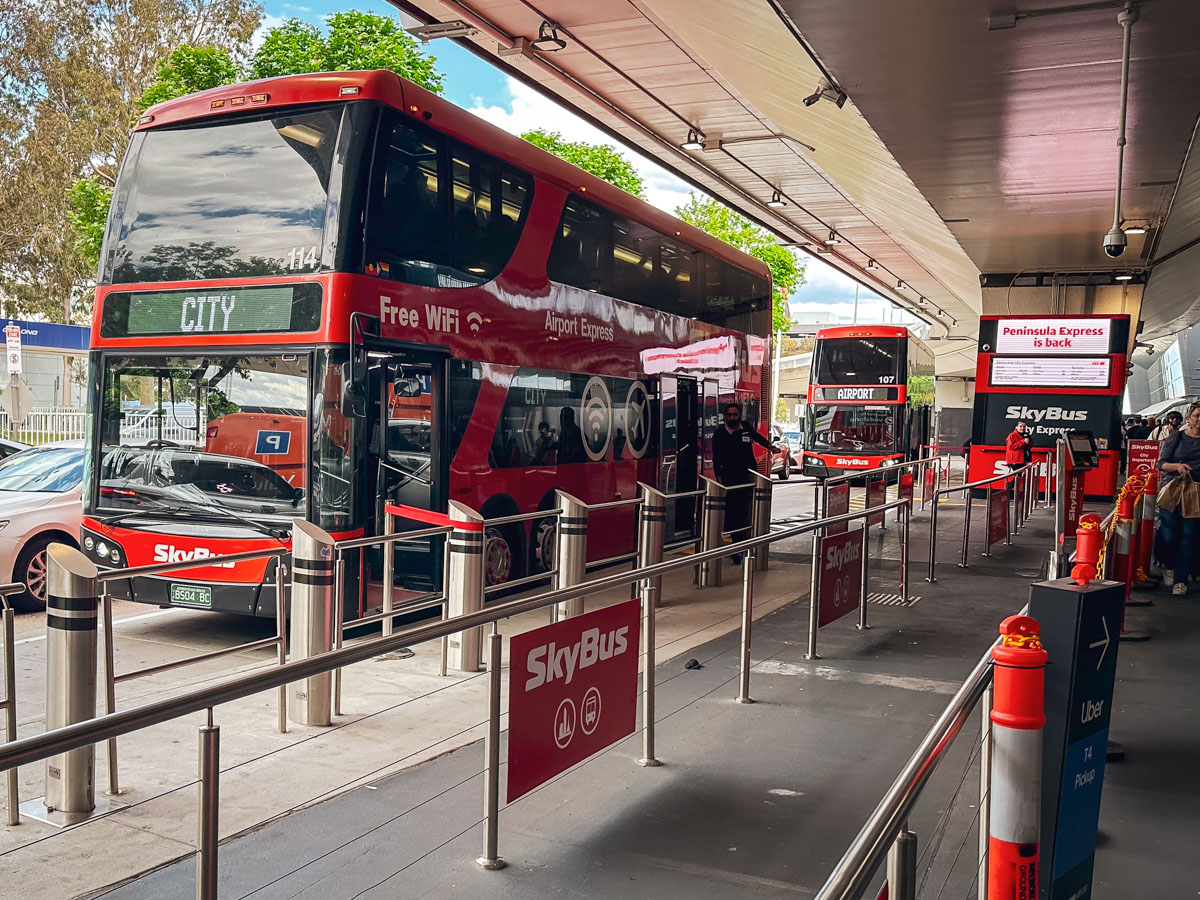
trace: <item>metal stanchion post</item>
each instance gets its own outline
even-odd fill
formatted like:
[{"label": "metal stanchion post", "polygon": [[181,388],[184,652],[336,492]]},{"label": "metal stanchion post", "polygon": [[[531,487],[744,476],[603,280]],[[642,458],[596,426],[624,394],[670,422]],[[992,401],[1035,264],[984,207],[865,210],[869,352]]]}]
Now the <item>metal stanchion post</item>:
[{"label": "metal stanchion post", "polygon": [[[993,490],[992,484],[988,484],[986,488],[985,511],[985,538],[984,542],[985,548],[982,556],[989,559],[992,555],[990,548],[990,534],[991,528],[990,523],[991,505]],[[967,515],[969,518],[971,501],[969,491],[967,493]]]},{"label": "metal stanchion post", "polygon": [[925,581],[934,584],[937,580],[935,573],[936,559],[937,528],[940,482],[940,467],[934,467],[934,482],[931,503],[929,551],[928,570]]},{"label": "metal stanchion post", "polygon": [[[770,478],[757,472],[751,472],[755,479],[752,491],[752,535],[756,537],[766,535],[770,530],[772,499],[772,482]],[[765,572],[768,568],[769,554],[769,545],[763,545],[757,549],[756,555],[758,569]],[[745,534],[739,536],[736,540],[745,540]]]},{"label": "metal stanchion post", "polygon": [[965,568],[969,566],[968,558],[969,550],[970,530],[972,511],[972,504],[970,496],[970,489],[964,492],[968,495],[964,509],[964,525],[961,558],[959,564],[959,568]]},{"label": "metal stanchion post", "polygon": [[[726,488],[716,481],[701,475],[705,490],[703,509],[704,513],[702,528],[702,550],[713,550],[723,545],[723,537],[726,502]],[[722,585],[722,558],[700,564],[700,588]]]},{"label": "metal stanchion post", "polygon": [[1015,479],[1013,479],[1011,488],[1006,484],[1004,489],[1006,493],[1005,502],[1005,506],[1007,507],[1005,545],[1012,546],[1012,537],[1015,531],[1014,518],[1015,490]]},{"label": "metal stanchion post", "polygon": [[743,558],[743,592],[739,692],[735,701],[746,704],[755,702],[749,695],[751,659],[751,641],[753,586],[756,549],[750,549]]},{"label": "metal stanchion post", "polygon": [[[99,597],[98,570],[79,550],[56,542],[47,550],[47,682],[45,723],[48,731],[76,724],[96,716],[97,633]],[[21,813],[59,827],[77,824],[115,805],[101,797],[98,803],[94,790],[95,746],[91,745],[50,757],[46,761],[45,797],[21,805]]]},{"label": "metal stanchion post", "polygon": [[656,767],[661,765],[661,761],[655,755],[655,700],[656,682],[655,661],[656,657],[655,636],[655,595],[656,591],[651,579],[643,579],[642,584],[642,617],[643,661],[642,697],[643,701],[643,747],[642,756],[638,761],[642,767]]},{"label": "metal stanchion post", "polygon": [[909,571],[911,518],[912,506],[911,501],[898,509],[902,511],[901,524],[903,531],[900,546],[901,557],[900,562],[900,594],[902,602],[907,602],[909,595]]},{"label": "metal stanchion post", "polygon": [[917,884],[917,836],[909,830],[906,823],[889,851],[887,866],[887,884],[889,900],[915,900]]},{"label": "metal stanchion post", "polygon": [[[280,666],[286,665],[287,660],[288,627],[287,629],[288,613],[286,596],[287,568],[282,557],[277,557],[276,584],[277,652],[277,659]],[[280,734],[287,733],[287,723],[288,685],[283,685],[278,688],[278,718],[277,729]]]},{"label": "metal stanchion post", "polygon": [[987,900],[989,835],[990,831],[991,743],[991,719],[993,688],[989,685],[981,698],[980,707],[982,716],[981,727],[979,803],[978,839],[977,900]]},{"label": "metal stanchion post", "polygon": [[485,840],[484,854],[475,861],[484,869],[493,870],[504,868],[507,863],[498,855],[498,831],[500,756],[502,669],[502,636],[493,622],[493,629],[489,637],[488,669],[489,699],[488,729],[485,739]]},{"label": "metal stanchion post", "polygon": [[[103,618],[104,640],[105,694],[106,712],[110,714],[116,711],[115,688],[116,681],[115,664],[115,637],[113,631],[112,598],[105,583],[101,587],[102,594],[100,607]],[[108,796],[118,796],[122,794],[119,783],[117,739],[113,737],[107,741],[107,756],[109,783]]]},{"label": "metal stanchion post", "polygon": [[[562,589],[582,584],[586,579],[588,509],[587,504],[563,490],[556,490],[557,503],[561,512],[557,521],[554,588]],[[582,597],[574,597],[557,604],[557,621],[584,614],[584,602]]]},{"label": "metal stanchion post", "polygon": [[[335,551],[336,556],[334,574],[335,579],[333,608],[334,616],[333,631],[334,645],[335,649],[341,649],[344,643],[344,608],[345,586],[345,564],[344,555],[339,551]],[[342,681],[343,669],[339,667],[333,671],[334,682],[333,705],[333,715],[338,716],[342,715]]]},{"label": "metal stanchion post", "polygon": [[[639,483],[641,500],[636,567],[643,568],[662,562],[663,557],[664,535],[666,512],[666,496],[661,492],[643,483]],[[657,604],[662,605],[662,576],[653,579]]]},{"label": "metal stanchion post", "polygon": [[[817,652],[818,606],[818,599],[820,567],[821,537],[814,532],[812,539],[809,624],[808,646],[805,659],[819,659]],[[867,553],[864,541],[864,558]]]},{"label": "metal stanchion post", "polygon": [[[450,556],[450,550],[449,535],[444,538],[443,549],[443,575],[441,595],[442,602],[440,606],[442,622],[446,620],[449,615]],[[444,634],[440,641],[440,666],[439,673],[441,677],[446,677],[448,665],[449,645],[449,637]]]},{"label": "metal stanchion post", "polygon": [[219,757],[220,727],[213,725],[211,707],[208,711],[208,724],[199,729],[198,827],[196,869],[196,900],[216,900],[218,893],[219,801]]},{"label": "metal stanchion post", "polygon": [[[4,676],[5,742],[11,742],[17,739],[16,689],[15,662],[15,634],[14,613],[6,598],[0,598],[3,608],[4,652]],[[14,767],[6,771],[7,807],[7,825],[20,825],[19,804],[18,770]]]},{"label": "metal stanchion post", "polygon": [[[863,547],[860,576],[861,580],[859,604],[859,621],[856,627],[860,630],[867,630],[869,627],[867,623],[867,603],[869,592],[868,586],[869,574],[869,565],[868,561],[869,553],[869,533],[864,533],[863,538]],[[864,519],[859,527],[865,529],[870,529]]]},{"label": "metal stanchion post", "polygon": [[[394,609],[394,579],[395,543],[391,538],[395,532],[395,518],[385,509],[384,515],[383,570],[383,583],[382,612],[389,613]],[[382,635],[387,636],[392,635],[394,624],[391,617],[385,617],[382,621]]]},{"label": "metal stanchion post", "polygon": [[[449,575],[448,616],[453,618],[482,610],[484,573],[483,561],[484,535],[483,519],[477,512],[460,502],[451,500],[448,505],[449,517],[454,528],[449,537]],[[474,627],[452,636],[449,641],[449,665],[458,671],[472,673],[480,671],[482,659],[482,627]]]},{"label": "metal stanchion post", "polygon": [[[315,525],[299,519],[292,519],[291,655],[293,660],[301,660],[329,652],[333,647],[332,616],[334,569],[333,549],[335,542],[329,534]],[[332,675],[327,671],[291,684],[291,719],[299,724],[314,726],[329,726],[332,721]]]}]

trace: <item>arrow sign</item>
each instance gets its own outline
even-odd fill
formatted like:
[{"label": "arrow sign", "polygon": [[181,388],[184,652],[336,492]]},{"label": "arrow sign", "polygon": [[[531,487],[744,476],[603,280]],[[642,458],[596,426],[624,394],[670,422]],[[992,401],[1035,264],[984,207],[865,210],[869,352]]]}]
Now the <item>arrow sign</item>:
[{"label": "arrow sign", "polygon": [[1097,647],[1104,647],[1097,664],[1097,670],[1100,669],[1105,654],[1110,641],[1110,636],[1105,617],[1101,616],[1101,620],[1105,633],[1105,639],[1089,644],[1089,649],[1093,649]]}]

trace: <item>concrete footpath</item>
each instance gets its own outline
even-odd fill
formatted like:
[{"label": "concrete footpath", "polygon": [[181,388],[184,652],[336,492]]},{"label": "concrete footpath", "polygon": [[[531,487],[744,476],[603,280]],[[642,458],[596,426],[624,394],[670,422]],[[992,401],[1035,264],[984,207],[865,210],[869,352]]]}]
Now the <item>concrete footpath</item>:
[{"label": "concrete footpath", "polygon": [[[1049,530],[1034,525],[1011,547],[967,570],[945,566],[935,586],[913,579],[920,601],[909,607],[872,605],[870,631],[858,632],[850,616],[820,631],[820,660],[806,660],[807,603],[778,607],[755,626],[752,692],[756,705],[736,704],[737,634],[714,638],[659,666],[657,746],[662,768],[640,768],[637,735],[588,760],[501,811],[500,853],[511,865],[499,872],[484,872],[473,862],[482,850],[482,744],[477,743],[263,826],[221,847],[221,897],[264,898],[635,896],[807,896],[815,892],[927,728],[992,639],[999,621],[1022,606],[1028,580],[1014,576],[1014,568],[1034,572]],[[977,804],[977,721],[954,746],[911,823],[920,836],[925,882],[965,895],[975,876],[973,821]],[[189,896],[195,867],[190,858],[105,895],[122,900]],[[771,574],[785,576],[801,596],[807,591],[798,566],[806,542],[774,554]],[[894,590],[895,555],[884,551],[871,586]],[[690,656],[704,667],[684,667]]]}]

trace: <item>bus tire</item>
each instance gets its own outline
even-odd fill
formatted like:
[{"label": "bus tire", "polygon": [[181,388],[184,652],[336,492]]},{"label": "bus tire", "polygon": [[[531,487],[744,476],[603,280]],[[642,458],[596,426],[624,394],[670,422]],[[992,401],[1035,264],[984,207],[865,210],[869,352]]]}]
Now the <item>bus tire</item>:
[{"label": "bus tire", "polygon": [[542,519],[533,520],[531,531],[531,561],[534,572],[547,572],[553,569],[554,565],[557,540],[557,521],[552,515]]},{"label": "bus tire", "polygon": [[501,526],[487,527],[484,534],[484,555],[485,581],[488,586],[506,583],[524,576],[521,563],[524,557],[519,523]]}]

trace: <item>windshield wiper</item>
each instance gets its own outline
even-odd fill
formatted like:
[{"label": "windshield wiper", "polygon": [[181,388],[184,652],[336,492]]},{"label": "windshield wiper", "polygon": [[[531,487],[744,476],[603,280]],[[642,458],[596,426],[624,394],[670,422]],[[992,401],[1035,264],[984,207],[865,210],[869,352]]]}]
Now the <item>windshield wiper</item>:
[{"label": "windshield wiper", "polygon": [[285,530],[256,521],[240,514],[216,505],[207,503],[199,503],[194,506],[167,503],[164,499],[148,493],[134,492],[138,498],[153,502],[153,508],[134,510],[105,518],[97,517],[97,521],[110,526],[118,522],[141,516],[152,516],[158,512],[171,513],[190,517],[197,512],[205,514],[216,513],[238,521],[260,532],[280,541],[288,535]]}]

